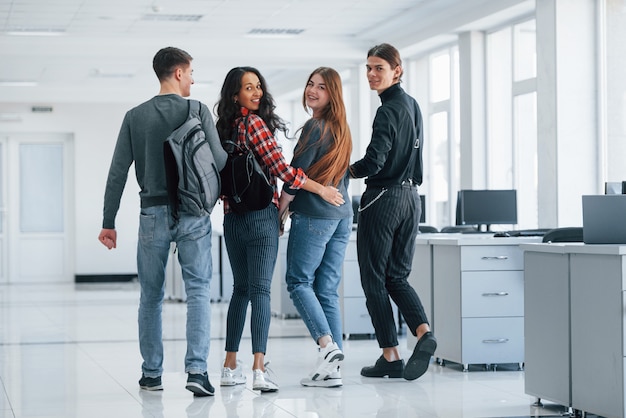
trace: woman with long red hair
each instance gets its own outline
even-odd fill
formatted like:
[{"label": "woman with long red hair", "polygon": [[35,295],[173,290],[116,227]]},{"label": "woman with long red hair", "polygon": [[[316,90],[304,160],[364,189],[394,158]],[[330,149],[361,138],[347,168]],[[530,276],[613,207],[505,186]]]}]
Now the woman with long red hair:
[{"label": "woman with long red hair", "polygon": [[312,113],[312,117],[303,126],[291,165],[303,169],[308,177],[323,185],[336,187],[342,194],[346,203],[336,206],[329,204],[314,194],[301,189],[297,190],[284,186],[279,209],[281,215],[292,212],[287,254],[286,280],[290,296],[313,338],[319,347],[319,356],[316,366],[309,376],[301,380],[302,386],[337,387],[342,385],[339,367],[344,357],[342,350],[342,328],[338,289],[342,274],[342,266],[347,245],[351,234],[353,213],[347,189],[349,181],[348,167],[352,148],[351,134],[347,121],[340,76],[333,68],[321,67],[313,71],[307,80],[302,99],[304,108]]}]

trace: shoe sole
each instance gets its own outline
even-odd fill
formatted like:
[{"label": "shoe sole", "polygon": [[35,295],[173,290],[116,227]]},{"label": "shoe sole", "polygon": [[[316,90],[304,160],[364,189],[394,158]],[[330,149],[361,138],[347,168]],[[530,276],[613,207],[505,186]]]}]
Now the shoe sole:
[{"label": "shoe sole", "polygon": [[220,382],[220,386],[234,386],[243,384],[247,383],[246,382],[245,378],[244,380],[240,381],[233,380],[221,381]]},{"label": "shoe sole", "polygon": [[162,385],[158,385],[156,386],[140,386],[140,390],[141,389],[149,391],[161,391],[163,390],[163,386]]},{"label": "shoe sole", "polygon": [[252,390],[261,391],[262,393],[277,392],[278,390],[278,388],[273,388],[265,386],[261,387],[258,386],[256,387],[253,386]]},{"label": "shoe sole", "polygon": [[188,390],[195,394],[193,395],[195,396],[214,396],[214,392],[209,391],[201,385],[196,383],[191,382],[193,383],[187,383],[186,388]]},{"label": "shoe sole", "polygon": [[324,361],[318,368],[311,378],[311,380],[320,381],[325,379],[339,367],[340,367],[345,357],[342,352],[336,353],[331,353],[328,354],[331,355],[330,359],[325,359]]},{"label": "shoe sole", "polygon": [[301,385],[307,387],[316,387],[335,388],[343,386],[342,379],[336,379],[312,380],[305,380],[301,381]]},{"label": "shoe sole", "polygon": [[434,336],[422,341],[420,345],[416,345],[415,350],[404,368],[403,378],[407,380],[414,380],[422,376],[427,370],[429,366],[431,358],[434,354],[437,347],[437,342]]},{"label": "shoe sole", "polygon": [[365,372],[361,371],[361,376],[365,377],[378,378],[382,378],[386,377],[391,378],[400,378],[404,377],[403,374],[403,370],[400,370],[396,371],[384,373],[374,374],[365,374],[368,372]]}]

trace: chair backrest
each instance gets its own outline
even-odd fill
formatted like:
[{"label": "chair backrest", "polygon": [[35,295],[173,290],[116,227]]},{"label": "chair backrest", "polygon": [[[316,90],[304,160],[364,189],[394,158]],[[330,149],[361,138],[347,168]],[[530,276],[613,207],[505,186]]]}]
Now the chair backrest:
[{"label": "chair backrest", "polygon": [[558,228],[552,229],[545,233],[543,237],[542,242],[546,243],[553,242],[583,242],[583,227],[562,227]]},{"label": "chair backrest", "polygon": [[450,226],[447,226],[442,228],[440,232],[443,233],[459,233],[466,232],[477,231],[476,227],[472,225],[454,225]]},{"label": "chair backrest", "polygon": [[424,225],[419,225],[419,232],[422,233],[437,233],[439,232],[437,228],[432,226]]}]

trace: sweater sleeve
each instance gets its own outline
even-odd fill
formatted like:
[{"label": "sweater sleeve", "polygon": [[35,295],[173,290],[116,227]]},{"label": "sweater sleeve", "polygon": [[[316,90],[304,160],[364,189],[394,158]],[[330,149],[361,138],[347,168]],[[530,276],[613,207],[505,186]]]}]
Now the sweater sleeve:
[{"label": "sweater sleeve", "polygon": [[108,175],[105,191],[104,199],[103,222],[102,227],[108,229],[115,229],[115,218],[119,209],[121,199],[128,175],[129,169],[134,159],[130,138],[129,113],[127,113],[123,121],[118,137]]},{"label": "sweater sleeve", "polygon": [[227,157],[227,154],[223,148],[212,116],[209,109],[205,104],[201,104],[201,108],[200,112],[202,121],[202,127],[205,133],[206,138],[209,143],[218,170],[222,170],[225,165]]},{"label": "sweater sleeve", "polygon": [[373,129],[370,143],[367,148],[365,155],[362,159],[357,161],[350,166],[350,172],[353,178],[360,178],[372,176],[378,173],[384,166],[393,145],[393,139],[395,136],[395,129],[390,122],[390,118],[386,113],[386,109],[382,106],[378,108],[373,124]]}]

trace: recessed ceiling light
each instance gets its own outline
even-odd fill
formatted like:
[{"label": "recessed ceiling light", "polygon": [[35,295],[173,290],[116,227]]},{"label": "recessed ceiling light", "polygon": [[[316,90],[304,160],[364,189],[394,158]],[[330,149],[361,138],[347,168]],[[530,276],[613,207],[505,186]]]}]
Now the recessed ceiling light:
[{"label": "recessed ceiling light", "polygon": [[247,37],[260,38],[292,38],[299,35],[304,32],[305,29],[287,28],[252,28],[246,35]]},{"label": "recessed ceiling light", "polygon": [[3,113],[1,114],[0,115],[0,122],[18,122],[22,121],[22,116],[16,113]]},{"label": "recessed ceiling light", "polygon": [[204,15],[196,15],[190,14],[192,15],[182,14],[162,14],[146,14],[142,16],[142,20],[147,21],[199,21]]},{"label": "recessed ceiling light", "polygon": [[0,86],[5,87],[29,87],[36,86],[39,84],[35,81],[17,80],[10,81],[8,80],[0,80]]},{"label": "recessed ceiling light", "polygon": [[100,78],[110,78],[115,79],[115,78],[119,79],[126,78],[133,78],[135,74],[131,73],[121,72],[109,72],[101,70],[96,68],[97,69],[92,69],[89,74],[91,77]]},{"label": "recessed ceiling light", "polygon": [[13,36],[60,36],[65,35],[65,31],[61,29],[39,28],[13,28],[5,32],[6,35]]}]

